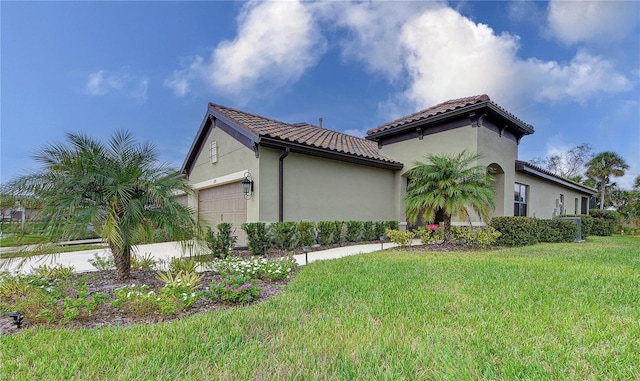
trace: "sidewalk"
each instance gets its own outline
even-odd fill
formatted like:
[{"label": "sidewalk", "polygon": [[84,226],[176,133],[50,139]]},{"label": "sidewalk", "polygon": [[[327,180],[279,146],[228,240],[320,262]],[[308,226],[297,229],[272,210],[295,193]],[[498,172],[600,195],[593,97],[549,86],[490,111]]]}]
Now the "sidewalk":
[{"label": "sidewalk", "polygon": [[[26,259],[20,271],[18,268],[22,258],[17,258],[12,261],[5,259],[0,259],[0,271],[21,272],[25,273],[30,271],[32,267],[37,267],[43,264],[51,266],[54,265],[73,266],[76,272],[97,271],[87,260],[92,259],[96,253],[101,257],[106,257],[111,255],[109,247],[103,249],[97,249],[63,253],[55,255],[33,256]],[[339,247],[325,250],[314,251],[307,253],[307,258],[309,263],[320,260],[326,260],[361,254],[369,253],[381,250],[381,243]],[[186,255],[178,242],[167,242],[154,244],[140,245],[137,248],[137,254],[141,255],[149,252],[154,258],[168,261],[172,257],[181,257]],[[297,263],[301,266],[306,264],[305,254],[298,254],[293,256]],[[386,249],[398,246],[390,242],[385,242],[382,248]]]}]

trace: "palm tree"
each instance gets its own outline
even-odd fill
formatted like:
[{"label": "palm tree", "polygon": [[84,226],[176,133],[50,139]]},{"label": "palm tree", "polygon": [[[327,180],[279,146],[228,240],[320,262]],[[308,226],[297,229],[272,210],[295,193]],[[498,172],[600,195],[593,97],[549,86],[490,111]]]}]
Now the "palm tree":
[{"label": "palm tree", "polygon": [[107,145],[81,134],[65,134],[68,141],[64,144],[47,145],[35,154],[35,159],[44,166],[39,171],[19,178],[12,183],[14,190],[30,193],[44,202],[42,213],[45,219],[45,229],[52,242],[69,239],[80,229],[90,226],[101,236],[111,249],[119,279],[130,278],[131,255],[137,245],[154,229],[163,229],[172,239],[187,240],[194,236],[197,226],[192,217],[192,210],[177,201],[176,193],[193,191],[179,172],[159,162],[156,148],[150,144],[138,144],[130,133],[121,130],[112,136]]},{"label": "palm tree", "polygon": [[404,199],[407,218],[410,223],[415,223],[420,216],[426,221],[433,221],[438,210],[442,211],[443,217],[445,242],[451,242],[451,217],[456,215],[464,219],[469,218],[468,206],[487,222],[494,207],[494,191],[492,185],[493,178],[487,171],[486,167],[473,165],[482,156],[464,151],[456,155],[427,155],[426,158],[429,163],[415,161],[416,167],[410,170],[407,174],[410,179]]},{"label": "palm tree", "polygon": [[625,161],[615,152],[607,151],[597,155],[586,164],[587,169],[586,176],[593,178],[599,182],[600,186],[600,209],[604,209],[606,188],[610,181],[610,177],[619,177],[624,175],[625,170],[629,168]]}]

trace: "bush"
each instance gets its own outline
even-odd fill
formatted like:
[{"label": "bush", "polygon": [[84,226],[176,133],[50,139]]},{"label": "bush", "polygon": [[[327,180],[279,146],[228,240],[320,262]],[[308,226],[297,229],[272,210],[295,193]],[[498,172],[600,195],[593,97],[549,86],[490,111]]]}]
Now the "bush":
[{"label": "bush", "polygon": [[535,219],[528,217],[508,217],[493,217],[490,223],[490,227],[501,233],[501,236],[496,239],[496,244],[500,246],[524,246],[534,244],[538,242],[537,224]]},{"label": "bush", "polygon": [[299,240],[298,245],[301,246],[312,246],[316,244],[315,233],[315,228],[316,226],[314,222],[306,222],[302,221],[304,222],[299,222],[297,228],[299,236]]},{"label": "bush", "polygon": [[377,240],[380,238],[376,234],[375,226],[373,221],[364,221],[362,224],[362,240],[365,241],[372,241]]},{"label": "bush", "polygon": [[422,226],[417,229],[417,234],[421,241],[422,245],[438,244],[444,242],[444,234],[443,229],[432,230],[425,226]]},{"label": "bush", "polygon": [[294,222],[275,222],[270,225],[270,230],[273,235],[274,239],[275,245],[279,250],[284,251],[290,250],[296,245],[298,233],[297,228],[297,224]]},{"label": "bush", "polygon": [[348,221],[346,224],[346,240],[350,242],[357,242],[359,241],[362,234],[363,223],[360,221]]},{"label": "bush", "polygon": [[344,240],[345,239],[344,234],[344,228],[345,222],[341,221],[334,221],[333,223],[332,236],[332,242],[335,243],[341,244]]},{"label": "bush", "polygon": [[[492,246],[496,244],[497,240],[501,235],[501,233],[490,226],[483,228],[474,228],[467,226],[452,226],[452,235],[454,240],[467,246],[470,246],[484,248]],[[439,229],[434,232],[434,236],[441,236],[437,232],[443,229]],[[441,235],[444,236],[443,231]]]},{"label": "bush", "polygon": [[402,247],[409,245],[411,239],[415,237],[415,233],[411,231],[407,231],[403,232],[398,230],[394,230],[388,229],[386,233],[390,240],[390,241],[399,245]]},{"label": "bush", "polygon": [[206,238],[207,245],[210,250],[212,255],[217,258],[227,258],[230,254],[237,241],[237,237],[233,235],[232,229],[233,225],[230,223],[223,222],[217,225],[218,234],[214,233],[212,229],[208,227]]},{"label": "bush", "polygon": [[593,219],[593,225],[590,232],[591,235],[602,236],[609,236],[613,234],[616,224],[618,220],[618,212],[610,210],[590,209],[589,213]]},{"label": "bush", "polygon": [[334,221],[321,221],[317,223],[318,237],[318,242],[322,245],[330,245],[333,241],[332,236],[334,229]]},{"label": "bush", "polygon": [[256,300],[258,297],[261,289],[255,286],[252,279],[248,277],[235,275],[237,276],[229,276],[218,282],[212,282],[209,289],[211,293],[205,293],[204,295],[213,299],[216,297],[222,301],[229,303],[247,303]]},{"label": "bush", "polygon": [[386,231],[386,223],[383,221],[378,221],[374,223],[375,239],[379,239],[381,237],[385,235]]},{"label": "bush", "polygon": [[563,242],[574,242],[578,231],[578,226],[573,220],[553,219],[551,220],[537,220],[537,228],[539,241],[552,243]]},{"label": "bush", "polygon": [[251,223],[244,223],[240,226],[247,234],[248,245],[248,249],[252,254],[257,255],[262,255],[264,251],[263,243],[267,243],[271,241],[268,236],[269,231],[265,223],[261,222],[253,222]]},{"label": "bush", "polygon": [[385,231],[388,230],[399,230],[399,222],[397,221],[385,221]]},{"label": "bush", "polygon": [[238,258],[230,258],[223,260],[216,260],[208,265],[212,271],[217,272],[221,277],[234,276],[244,276],[253,279],[258,278],[269,281],[274,280],[280,280],[289,278],[291,271],[299,266],[292,256],[272,259],[262,258],[257,258],[249,260],[242,260]]}]

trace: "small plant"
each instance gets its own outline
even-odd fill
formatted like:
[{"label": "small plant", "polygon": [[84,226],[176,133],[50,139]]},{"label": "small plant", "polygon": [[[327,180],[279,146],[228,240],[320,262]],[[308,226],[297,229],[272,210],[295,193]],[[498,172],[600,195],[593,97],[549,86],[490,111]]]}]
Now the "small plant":
[{"label": "small plant", "polygon": [[298,230],[299,238],[298,246],[312,246],[316,244],[315,234],[315,230],[316,224],[312,222],[303,221],[298,223],[297,230]]},{"label": "small plant", "polygon": [[279,280],[288,278],[292,270],[297,268],[298,264],[291,256],[272,259],[262,258],[257,258],[250,260],[243,260],[236,258],[229,258],[225,260],[221,260],[213,261],[210,265],[211,270],[217,273],[223,277],[232,276],[244,276],[253,279],[260,278],[266,280]]},{"label": "small plant", "polygon": [[386,233],[390,240],[390,241],[399,245],[404,248],[410,244],[410,240],[415,237],[415,233],[411,231],[407,231],[403,232],[402,231],[387,229]]},{"label": "small plant", "polygon": [[248,245],[248,249],[252,254],[257,255],[263,255],[264,251],[263,244],[270,241],[269,236],[269,230],[264,222],[254,222],[252,223],[244,223],[240,226],[247,234]]},{"label": "small plant", "polygon": [[371,241],[378,240],[380,236],[376,235],[375,224],[373,221],[366,221],[362,222],[362,240],[365,241]]},{"label": "small plant", "polygon": [[166,284],[160,293],[162,298],[173,298],[179,300],[182,308],[185,309],[189,307],[199,299],[200,299],[200,294],[197,290],[202,279],[203,275],[193,272],[180,272],[174,276],[169,270],[166,273],[158,272],[158,279],[164,282]]},{"label": "small plant", "polygon": [[203,295],[213,299],[217,298],[224,302],[236,304],[241,303],[248,303],[257,299],[261,289],[254,285],[253,281],[249,277],[238,275],[226,277],[219,282],[212,282],[209,288],[210,292]]},{"label": "small plant", "polygon": [[297,226],[295,222],[275,222],[270,225],[270,229],[274,237],[275,245],[279,250],[283,251],[287,251],[292,249],[296,243],[298,234],[297,230]]},{"label": "small plant", "polygon": [[74,273],[75,269],[73,266],[67,266],[61,265],[49,266],[44,264],[32,269],[32,271],[35,275],[52,279],[66,279],[70,277]]},{"label": "small plant", "polygon": [[207,232],[206,241],[212,255],[217,258],[227,258],[230,254],[237,241],[237,237],[233,235],[233,230],[232,232],[233,225],[229,223],[224,222],[217,225],[218,234],[216,234],[209,226]]},{"label": "small plant", "polygon": [[195,272],[198,265],[198,263],[195,259],[188,257],[171,257],[169,264],[169,268],[168,270],[174,273],[185,272],[189,273],[190,272]]},{"label": "small plant", "polygon": [[109,256],[101,257],[98,253],[94,253],[93,259],[89,259],[88,261],[91,265],[97,269],[102,271],[111,270],[115,269],[115,265],[114,261],[113,256]]},{"label": "small plant", "polygon": [[374,223],[375,236],[377,240],[378,239],[386,234],[386,226],[384,221],[378,221]]},{"label": "small plant", "polygon": [[318,242],[322,245],[330,245],[333,241],[332,236],[334,229],[334,221],[321,221],[317,223],[318,235]]},{"label": "small plant", "polygon": [[422,245],[439,244],[444,241],[444,234],[443,229],[439,229],[433,230],[428,227],[423,226],[417,229],[417,234],[421,241]]},{"label": "small plant", "polygon": [[152,256],[150,252],[146,252],[142,255],[135,255],[131,256],[131,268],[134,270],[152,270],[158,265],[159,261]]},{"label": "small plant", "polygon": [[345,223],[342,221],[335,221],[333,222],[332,231],[332,243],[336,243],[340,244],[345,241],[343,240],[345,239],[344,232],[344,227]]},{"label": "small plant", "polygon": [[350,242],[358,242],[361,236],[363,228],[363,223],[360,221],[348,221],[346,224],[346,240]]},{"label": "small plant", "polygon": [[397,221],[385,221],[385,225],[386,229],[391,230],[398,230],[399,228],[399,222]]}]

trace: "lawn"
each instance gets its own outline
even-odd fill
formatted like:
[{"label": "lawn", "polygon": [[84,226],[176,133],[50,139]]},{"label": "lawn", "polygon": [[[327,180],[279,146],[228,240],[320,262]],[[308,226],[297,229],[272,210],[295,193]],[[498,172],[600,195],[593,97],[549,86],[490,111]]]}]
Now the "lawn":
[{"label": "lawn", "polygon": [[470,379],[639,379],[640,371],[640,236],[591,237],[582,244],[541,244],[530,247],[478,252],[447,252],[389,251],[309,264],[303,268],[284,293],[258,305],[223,310],[162,324],[82,330],[56,329],[29,330],[0,338],[0,380],[45,379],[49,380],[76,379],[148,379],[159,380],[194,379],[252,380],[259,379],[377,380]]}]

